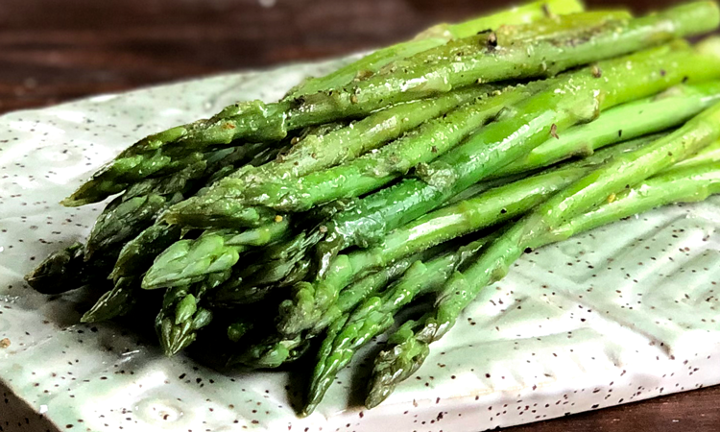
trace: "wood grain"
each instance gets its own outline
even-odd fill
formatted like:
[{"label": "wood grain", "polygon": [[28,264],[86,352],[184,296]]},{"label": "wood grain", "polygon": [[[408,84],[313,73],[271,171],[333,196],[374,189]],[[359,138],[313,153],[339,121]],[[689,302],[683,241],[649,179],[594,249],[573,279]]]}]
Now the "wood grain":
[{"label": "wood grain", "polygon": [[[474,0],[93,0],[2,0],[0,7],[0,113],[18,109],[38,107],[95,94],[120,91],[149,85],[218,73],[335,56],[383,45],[406,38],[438,21],[455,21],[503,4]],[[706,389],[509,429],[508,432],[604,431],[625,432],[652,431],[687,432],[717,432],[720,428],[720,387]],[[631,2],[633,10],[640,12],[670,4],[671,0]],[[592,7],[620,5],[624,2],[595,0],[586,2]]]}]

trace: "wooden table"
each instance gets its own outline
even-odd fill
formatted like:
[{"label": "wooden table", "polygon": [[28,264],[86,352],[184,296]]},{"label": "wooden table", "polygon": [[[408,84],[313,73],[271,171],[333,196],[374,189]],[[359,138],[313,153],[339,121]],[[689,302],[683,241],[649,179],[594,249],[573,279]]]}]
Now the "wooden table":
[{"label": "wooden table", "polygon": [[[332,57],[401,40],[438,21],[459,19],[476,14],[491,3],[473,0],[103,0],[3,0],[0,4],[0,113],[18,109],[40,107],[75,98],[217,73],[298,61]],[[634,432],[643,431],[714,432],[720,430],[720,386],[535,424],[511,428],[507,432],[594,431]],[[637,12],[673,3],[669,0],[640,0],[631,2]],[[592,6],[605,6],[622,3],[595,0],[586,2]]]}]

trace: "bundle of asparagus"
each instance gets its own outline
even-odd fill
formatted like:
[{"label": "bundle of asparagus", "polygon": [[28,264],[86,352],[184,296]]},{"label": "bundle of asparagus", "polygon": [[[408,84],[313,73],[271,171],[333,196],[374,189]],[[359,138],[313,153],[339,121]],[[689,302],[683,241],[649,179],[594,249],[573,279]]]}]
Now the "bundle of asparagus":
[{"label": "bundle of asparagus", "polygon": [[[693,47],[681,39],[715,29],[720,22],[718,6],[711,2],[690,3],[637,19],[624,11],[587,12],[574,0],[547,0],[458,24],[435,26],[413,40],[380,50],[324,77],[308,79],[276,103],[248,102],[229,106],[215,116],[144,138],[118,155],[62,203],[71,206],[94,203],[119,193],[101,213],[85,245],[75,244],[48,257],[26,280],[39,292],[56,294],[90,284],[106,291],[81,320],[88,323],[145,311],[156,301],[155,329],[164,352],[172,356],[196,342],[232,367],[277,368],[309,353],[317,358],[303,415],[313,412],[340,369],[347,365],[360,347],[397,325],[375,363],[366,406],[376,406],[421,366],[432,344],[446,333],[482,288],[502,278],[522,253],[658,206],[701,200],[720,191],[720,40],[711,38]],[[419,319],[403,321],[397,317],[409,304],[431,302],[430,311]],[[164,290],[162,302],[149,295],[152,290]]]}]

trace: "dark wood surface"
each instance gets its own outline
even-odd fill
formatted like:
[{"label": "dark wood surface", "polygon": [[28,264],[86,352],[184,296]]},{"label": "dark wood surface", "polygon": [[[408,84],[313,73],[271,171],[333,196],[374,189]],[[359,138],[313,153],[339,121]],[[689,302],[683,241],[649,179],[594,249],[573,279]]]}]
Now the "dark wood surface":
[{"label": "dark wood surface", "polygon": [[[0,113],[18,109],[38,107],[94,94],[118,91],[221,72],[336,56],[401,40],[438,21],[460,19],[504,3],[475,0],[108,0],[0,0]],[[720,387],[716,387],[509,429],[508,432],[595,431],[634,432],[642,431],[713,432],[720,430]],[[643,0],[630,2],[634,10],[642,11],[672,3],[667,0]],[[619,5],[623,2],[594,0],[586,2],[592,6]]]}]

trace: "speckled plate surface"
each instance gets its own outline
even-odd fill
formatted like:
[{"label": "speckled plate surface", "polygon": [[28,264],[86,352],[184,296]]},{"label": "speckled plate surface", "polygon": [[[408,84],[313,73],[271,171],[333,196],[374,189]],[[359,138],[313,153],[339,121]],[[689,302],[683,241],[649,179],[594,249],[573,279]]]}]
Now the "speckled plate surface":
[{"label": "speckled plate surface", "polygon": [[85,237],[101,206],[66,209],[56,203],[71,192],[89,173],[134,140],[161,129],[209,115],[237,99],[275,99],[307,74],[320,74],[338,62],[288,67],[267,72],[233,74],[79,101],[45,109],[13,113],[0,117],[0,338],[7,347],[0,348],[0,430],[193,431],[291,430],[296,431],[474,431],[546,419],[720,383],[720,299],[720,238],[720,198],[653,211],[524,256],[505,280],[484,290],[453,331],[435,346],[425,365],[379,408],[364,412],[354,394],[361,394],[367,371],[361,361],[344,370],[315,415],[302,420],[295,418],[287,388],[291,383],[287,373],[222,374],[202,367],[183,357],[165,359],[156,347],[112,324],[93,326],[76,324],[82,311],[83,292],[54,297],[40,296],[25,286],[21,277],[48,253]]}]

